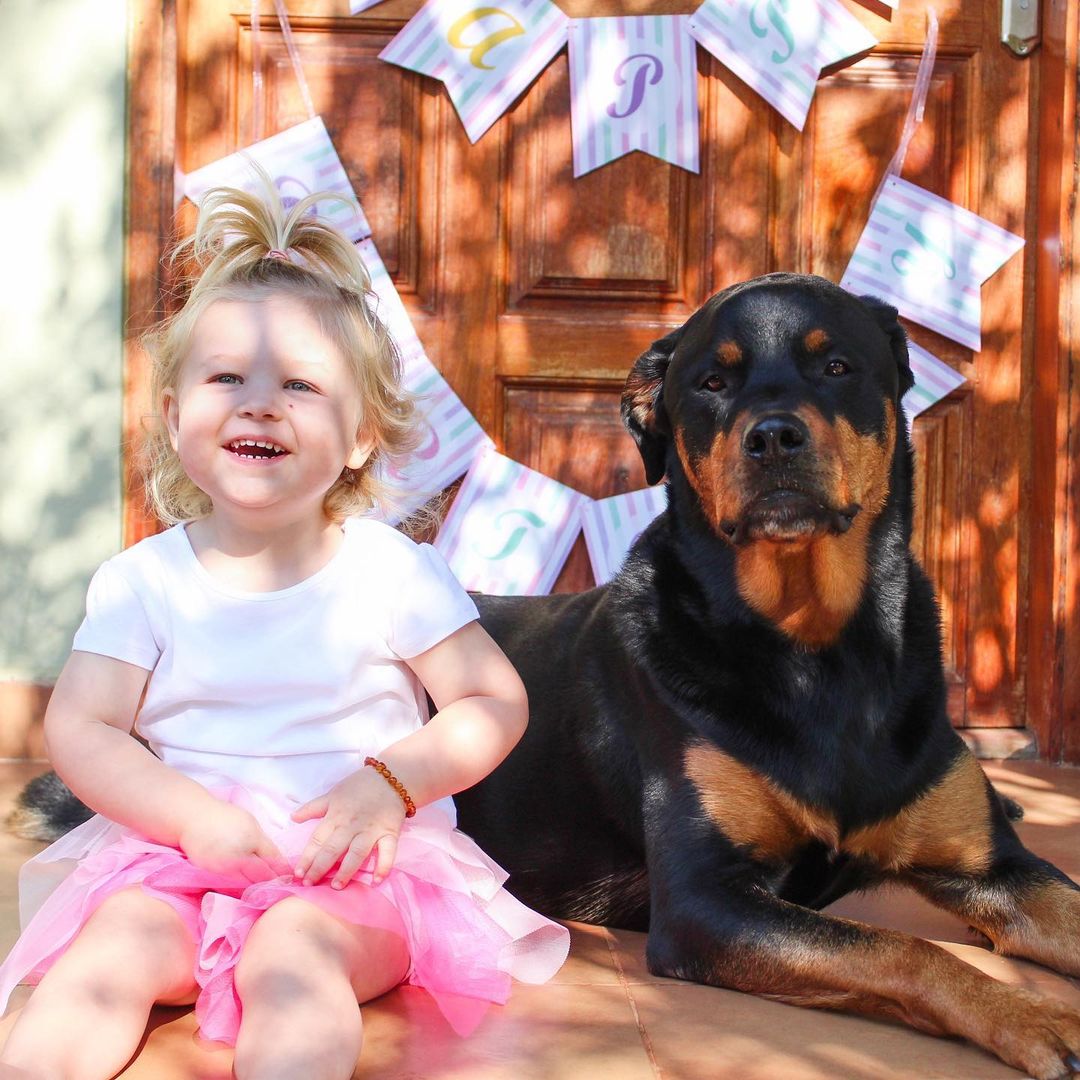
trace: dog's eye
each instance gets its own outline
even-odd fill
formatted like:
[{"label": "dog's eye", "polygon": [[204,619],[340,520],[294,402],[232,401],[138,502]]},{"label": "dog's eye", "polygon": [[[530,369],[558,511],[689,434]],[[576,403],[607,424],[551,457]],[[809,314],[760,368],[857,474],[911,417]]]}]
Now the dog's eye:
[{"label": "dog's eye", "polygon": [[704,389],[714,392],[722,391],[727,388],[727,383],[722,375],[714,373],[707,377],[702,385]]},{"label": "dog's eye", "polygon": [[839,359],[832,359],[825,367],[824,372],[827,376],[834,377],[840,377],[848,374],[851,370],[850,366],[844,361]]}]

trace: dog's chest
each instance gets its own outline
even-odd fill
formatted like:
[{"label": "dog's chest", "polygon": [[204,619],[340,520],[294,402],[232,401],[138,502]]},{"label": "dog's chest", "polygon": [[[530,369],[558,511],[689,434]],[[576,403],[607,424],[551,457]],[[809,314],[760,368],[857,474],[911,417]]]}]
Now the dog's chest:
[{"label": "dog's chest", "polygon": [[684,772],[697,793],[702,812],[731,843],[754,859],[770,863],[789,863],[810,844],[822,845],[830,852],[863,860],[886,872],[899,872],[912,867],[950,866],[975,872],[989,860],[989,811],[977,812],[985,804],[984,781],[975,759],[962,757],[938,782],[905,803],[898,811],[846,828],[833,808],[813,805],[797,797],[768,776],[703,741],[689,745],[684,756]]}]

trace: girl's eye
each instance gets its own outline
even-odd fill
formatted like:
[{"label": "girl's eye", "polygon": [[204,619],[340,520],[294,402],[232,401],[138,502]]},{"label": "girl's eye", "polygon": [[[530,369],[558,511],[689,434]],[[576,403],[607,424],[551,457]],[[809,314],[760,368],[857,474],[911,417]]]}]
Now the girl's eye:
[{"label": "girl's eye", "polygon": [[290,380],[285,383],[285,389],[294,390],[308,391],[314,389],[311,385],[301,380]]},{"label": "girl's eye", "polygon": [[240,384],[243,380],[238,376],[231,373],[223,373],[214,377],[212,381],[229,385]]},{"label": "girl's eye", "polygon": [[824,371],[827,376],[834,377],[840,377],[850,373],[851,368],[844,360],[834,359],[827,364]]},{"label": "girl's eye", "polygon": [[703,389],[715,392],[723,391],[727,386],[726,380],[721,375],[714,373],[707,377],[703,384]]}]

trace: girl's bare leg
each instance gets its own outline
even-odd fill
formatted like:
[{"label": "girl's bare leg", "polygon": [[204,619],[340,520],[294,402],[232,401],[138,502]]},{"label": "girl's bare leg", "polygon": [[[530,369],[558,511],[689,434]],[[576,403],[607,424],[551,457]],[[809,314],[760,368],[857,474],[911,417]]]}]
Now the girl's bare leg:
[{"label": "girl's bare leg", "polygon": [[194,1000],[196,988],[194,977],[196,945],[180,917],[170,906],[135,887],[118,892],[103,902],[70,946],[48,972],[25,1005],[0,1054],[0,1078],[7,1065],[24,1071],[7,1073],[59,1080],[104,1080],[115,1075],[129,1060],[143,1036],[151,1006],[156,1002],[179,1004]]},{"label": "girl's bare leg", "polygon": [[234,1065],[236,1080],[296,1080],[297,1076],[320,1080],[348,1080],[353,1074],[363,1040],[359,1004],[390,990],[400,982],[408,969],[409,958],[403,939],[393,932],[354,926],[297,897],[289,897],[267,910],[253,926],[236,968],[235,984],[243,1009]]}]

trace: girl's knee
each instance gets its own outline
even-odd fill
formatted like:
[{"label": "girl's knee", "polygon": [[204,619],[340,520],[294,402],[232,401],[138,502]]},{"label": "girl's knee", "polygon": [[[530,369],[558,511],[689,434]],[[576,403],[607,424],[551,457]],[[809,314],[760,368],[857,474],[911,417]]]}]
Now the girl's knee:
[{"label": "girl's knee", "polygon": [[263,995],[272,991],[276,994],[309,996],[328,982],[347,981],[347,941],[337,920],[313,905],[293,896],[276,904],[261,915],[252,928],[242,949],[234,976],[237,991],[242,996],[255,992]]},{"label": "girl's knee", "polygon": [[192,935],[179,914],[165,901],[147,894],[138,885],[115,893],[105,899],[87,920],[83,931],[110,937],[114,942],[130,937],[162,944],[174,944],[179,947],[194,946]]},{"label": "girl's knee", "polygon": [[165,902],[148,895],[137,886],[109,896],[91,915],[68,951],[66,967],[71,975],[116,988],[128,986],[155,999],[186,1002],[193,990],[196,942],[180,915]]}]

